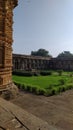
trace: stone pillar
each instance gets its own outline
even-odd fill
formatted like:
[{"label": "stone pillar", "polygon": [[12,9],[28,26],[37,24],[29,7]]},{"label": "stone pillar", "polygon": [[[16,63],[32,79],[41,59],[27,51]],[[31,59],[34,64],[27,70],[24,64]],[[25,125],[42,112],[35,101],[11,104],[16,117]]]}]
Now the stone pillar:
[{"label": "stone pillar", "polygon": [[0,90],[2,89],[6,89],[12,82],[12,43],[13,41],[12,36],[13,30],[12,32],[13,18],[13,10],[17,5],[17,0],[0,0]]}]

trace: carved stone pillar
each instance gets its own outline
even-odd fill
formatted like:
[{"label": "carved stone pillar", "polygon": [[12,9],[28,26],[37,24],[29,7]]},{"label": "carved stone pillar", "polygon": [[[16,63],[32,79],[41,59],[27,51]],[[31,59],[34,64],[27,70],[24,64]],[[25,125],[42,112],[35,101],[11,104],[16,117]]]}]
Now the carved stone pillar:
[{"label": "carved stone pillar", "polygon": [[13,29],[12,31],[13,19],[13,10],[17,5],[17,0],[0,0],[0,90],[2,89],[6,89],[12,82],[12,44],[13,40],[12,37]]}]

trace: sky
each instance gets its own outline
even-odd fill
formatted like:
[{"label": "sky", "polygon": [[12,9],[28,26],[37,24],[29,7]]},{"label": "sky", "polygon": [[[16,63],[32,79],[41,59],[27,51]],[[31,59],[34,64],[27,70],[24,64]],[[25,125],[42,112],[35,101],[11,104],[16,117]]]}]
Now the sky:
[{"label": "sky", "polygon": [[60,53],[64,51],[71,51],[69,52],[73,53],[73,0],[19,0],[18,5],[14,10],[14,19],[13,30],[13,40],[14,38],[13,47],[13,53],[24,54],[28,55],[31,54],[31,51],[36,51],[40,48],[42,48],[48,50],[50,54],[54,57],[55,57]]}]

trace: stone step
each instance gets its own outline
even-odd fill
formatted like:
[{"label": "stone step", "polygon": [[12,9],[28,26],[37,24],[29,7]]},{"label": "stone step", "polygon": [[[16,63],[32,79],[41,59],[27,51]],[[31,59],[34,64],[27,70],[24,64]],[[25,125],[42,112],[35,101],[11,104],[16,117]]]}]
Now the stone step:
[{"label": "stone step", "polygon": [[0,114],[1,112],[0,117],[0,127],[3,127],[4,129],[5,130],[59,130],[61,129],[54,128],[51,126],[46,122],[29,113],[23,109],[17,106],[12,103],[1,98],[0,99]]}]

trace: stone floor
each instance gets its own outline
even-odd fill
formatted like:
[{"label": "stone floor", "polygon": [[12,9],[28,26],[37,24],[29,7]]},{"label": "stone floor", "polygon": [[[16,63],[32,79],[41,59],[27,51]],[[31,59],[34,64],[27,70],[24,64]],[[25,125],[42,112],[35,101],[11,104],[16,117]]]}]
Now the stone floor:
[{"label": "stone floor", "polygon": [[55,127],[65,130],[73,130],[73,89],[71,90],[69,90],[58,95],[53,96],[49,97],[41,96],[33,95],[35,94],[21,92],[19,96],[16,99],[12,100],[13,103],[19,106],[25,110],[26,110],[30,113],[31,113],[37,117],[45,121],[49,124],[53,126],[54,127]]},{"label": "stone floor", "polygon": [[51,126],[45,121],[44,121],[39,118],[38,118],[32,114],[29,113],[23,109],[17,106],[12,103],[9,103],[11,102],[5,100],[1,98],[0,99],[0,130],[59,130],[55,128],[54,128]]}]

